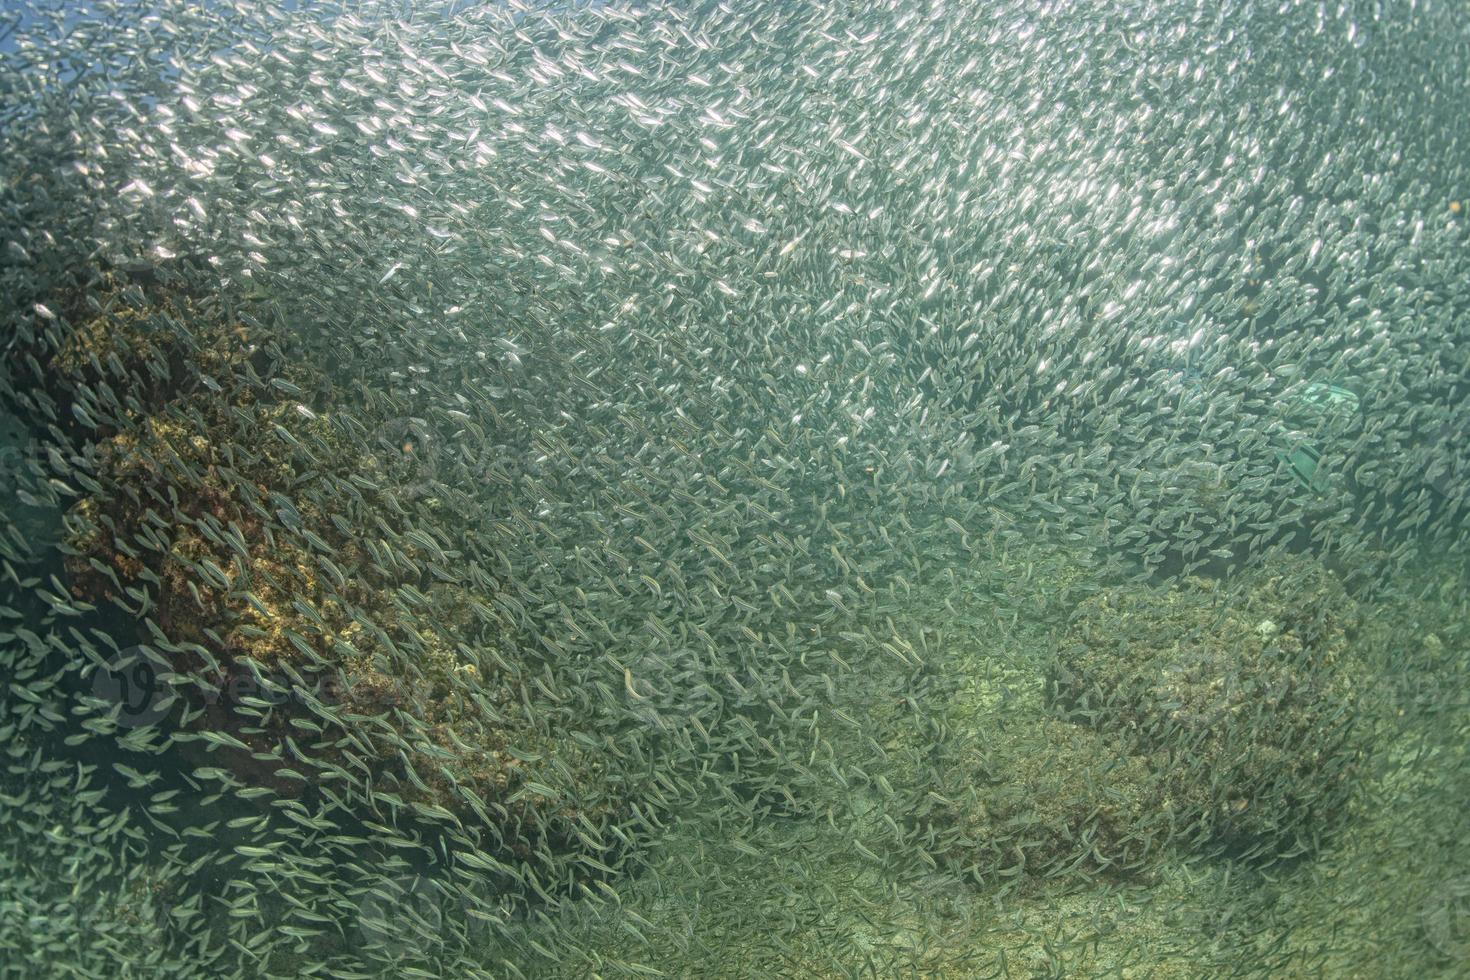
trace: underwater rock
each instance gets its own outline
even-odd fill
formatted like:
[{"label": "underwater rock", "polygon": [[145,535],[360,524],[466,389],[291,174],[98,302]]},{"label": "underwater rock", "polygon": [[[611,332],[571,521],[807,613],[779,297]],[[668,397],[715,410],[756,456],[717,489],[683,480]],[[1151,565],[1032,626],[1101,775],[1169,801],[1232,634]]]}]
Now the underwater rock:
[{"label": "underwater rock", "polygon": [[[526,718],[530,681],[498,627],[499,616],[456,566],[453,538],[420,511],[413,521],[374,481],[392,482],[391,462],[360,456],[342,437],[331,412],[309,410],[289,396],[309,386],[309,372],[299,364],[270,383],[242,385],[255,344],[228,345],[237,332],[199,320],[191,330],[214,342],[175,370],[173,376],[231,379],[228,399],[194,384],[166,399],[154,414],[120,413],[121,432],[103,427],[84,446],[90,492],[75,502],[65,517],[68,584],[76,599],[134,610],[141,620],[132,639],[155,674],[154,697],[133,724],[172,722],[169,739],[185,766],[222,766],[247,787],[267,787],[275,797],[298,799],[324,784],[367,817],[384,804],[428,828],[454,828],[488,853],[524,861],[543,849],[587,851],[574,830],[580,820],[592,827],[623,807],[626,791],[608,783],[598,752]],[[123,333],[98,326],[80,330],[62,351],[88,351],[87,363],[131,357],[137,345]],[[321,505],[329,489],[352,520]],[[233,432],[270,433],[265,439],[231,439]],[[349,532],[362,525],[378,529],[375,539]],[[56,383],[96,384],[57,372]],[[107,322],[139,322],[124,309]]]},{"label": "underwater rock", "polygon": [[1103,733],[1057,719],[1045,718],[1001,725],[980,733],[967,749],[946,760],[946,778],[919,827],[937,833],[945,844],[937,851],[950,868],[961,871],[982,888],[1018,884],[1024,890],[1055,882],[1073,884],[1101,876],[1117,880],[1141,875],[1169,839],[1169,820],[1160,814],[1161,779],[1145,756],[1127,753],[1125,744]]},{"label": "underwater rock", "polygon": [[1265,567],[1235,596],[1217,582],[1192,579],[1162,596],[1136,586],[1106,590],[1082,602],[1060,641],[1048,681],[1048,698],[1058,717],[1086,725],[1152,759],[1164,789],[1163,807],[1174,815],[1180,838],[1208,851],[1269,861],[1311,852],[1344,815],[1360,772],[1362,732],[1355,730],[1359,679],[1349,651],[1358,623],[1357,607],[1330,573],[1311,560],[1287,558]]}]

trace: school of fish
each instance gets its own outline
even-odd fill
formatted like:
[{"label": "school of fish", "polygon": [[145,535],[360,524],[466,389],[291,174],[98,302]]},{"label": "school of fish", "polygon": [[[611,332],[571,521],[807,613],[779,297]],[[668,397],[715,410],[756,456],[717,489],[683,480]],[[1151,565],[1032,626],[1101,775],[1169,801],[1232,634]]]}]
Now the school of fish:
[{"label": "school of fish", "polygon": [[[1100,2],[346,2],[23,0],[0,20],[0,977],[1090,976],[1103,928],[1078,919],[1048,930],[1016,910],[1062,907],[1055,882],[1120,889],[1170,854],[1227,890],[1230,874],[1296,874],[1354,826],[1350,787],[1391,769],[1427,800],[1466,785],[1464,706],[1436,704],[1436,750],[1375,750],[1359,739],[1421,716],[1363,707],[1348,640],[1378,636],[1396,677],[1429,656],[1450,691],[1469,643],[1450,614],[1408,655],[1354,611],[1388,599],[1469,609],[1470,491],[1470,20],[1453,4]],[[1191,931],[1177,954],[1213,975],[1289,975],[1371,962],[1358,946],[1307,948],[1305,919],[1274,908],[1279,946]],[[1470,962],[1470,868],[1444,860],[1438,893],[1386,970]],[[1073,654],[1130,632],[1176,628],[1165,686],[1109,685],[1110,660]],[[1267,691],[1195,710],[1219,646]],[[1041,710],[1060,789],[1004,721]],[[1311,768],[1273,757],[1278,783],[1222,759],[1307,750]],[[1144,949],[1115,941],[1112,962],[1139,965]],[[1127,827],[1118,799],[1149,798]]]}]

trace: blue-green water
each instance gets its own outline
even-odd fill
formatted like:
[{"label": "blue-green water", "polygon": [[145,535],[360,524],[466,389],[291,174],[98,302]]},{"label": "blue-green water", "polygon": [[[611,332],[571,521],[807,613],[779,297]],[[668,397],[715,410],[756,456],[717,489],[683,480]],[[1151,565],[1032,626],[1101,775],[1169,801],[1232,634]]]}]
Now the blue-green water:
[{"label": "blue-green water", "polygon": [[1470,955],[1466,837],[1467,384],[1467,26],[1454,5],[933,4],[189,5],[8,6],[0,25],[0,405],[0,977],[1461,976]]}]

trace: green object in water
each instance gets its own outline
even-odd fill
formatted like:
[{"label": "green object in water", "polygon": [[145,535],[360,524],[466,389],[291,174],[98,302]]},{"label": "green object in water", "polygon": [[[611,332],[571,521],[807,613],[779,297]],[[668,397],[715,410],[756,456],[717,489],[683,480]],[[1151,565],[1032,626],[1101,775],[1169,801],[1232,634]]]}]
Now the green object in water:
[{"label": "green object in water", "polygon": [[[1326,417],[1333,416],[1344,418],[1357,414],[1360,404],[1360,397],[1352,390],[1336,385],[1318,382],[1307,385],[1301,394],[1288,403],[1286,416],[1295,431],[1322,432]],[[1295,479],[1305,487],[1315,493],[1324,493],[1330,485],[1328,475],[1321,466],[1321,450],[1310,441],[1303,441],[1278,454],[1278,459],[1285,463]]]}]

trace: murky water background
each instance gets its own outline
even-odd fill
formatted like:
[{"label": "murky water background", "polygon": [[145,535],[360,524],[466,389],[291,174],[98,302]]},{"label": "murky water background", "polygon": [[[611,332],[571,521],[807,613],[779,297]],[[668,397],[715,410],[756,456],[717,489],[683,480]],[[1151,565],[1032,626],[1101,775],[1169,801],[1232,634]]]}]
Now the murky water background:
[{"label": "murky water background", "polygon": [[1470,955],[1470,863],[1466,853],[1467,367],[1470,31],[1455,4],[431,4],[165,3],[11,4],[0,19],[0,493],[0,975],[76,977],[1460,976]]}]

